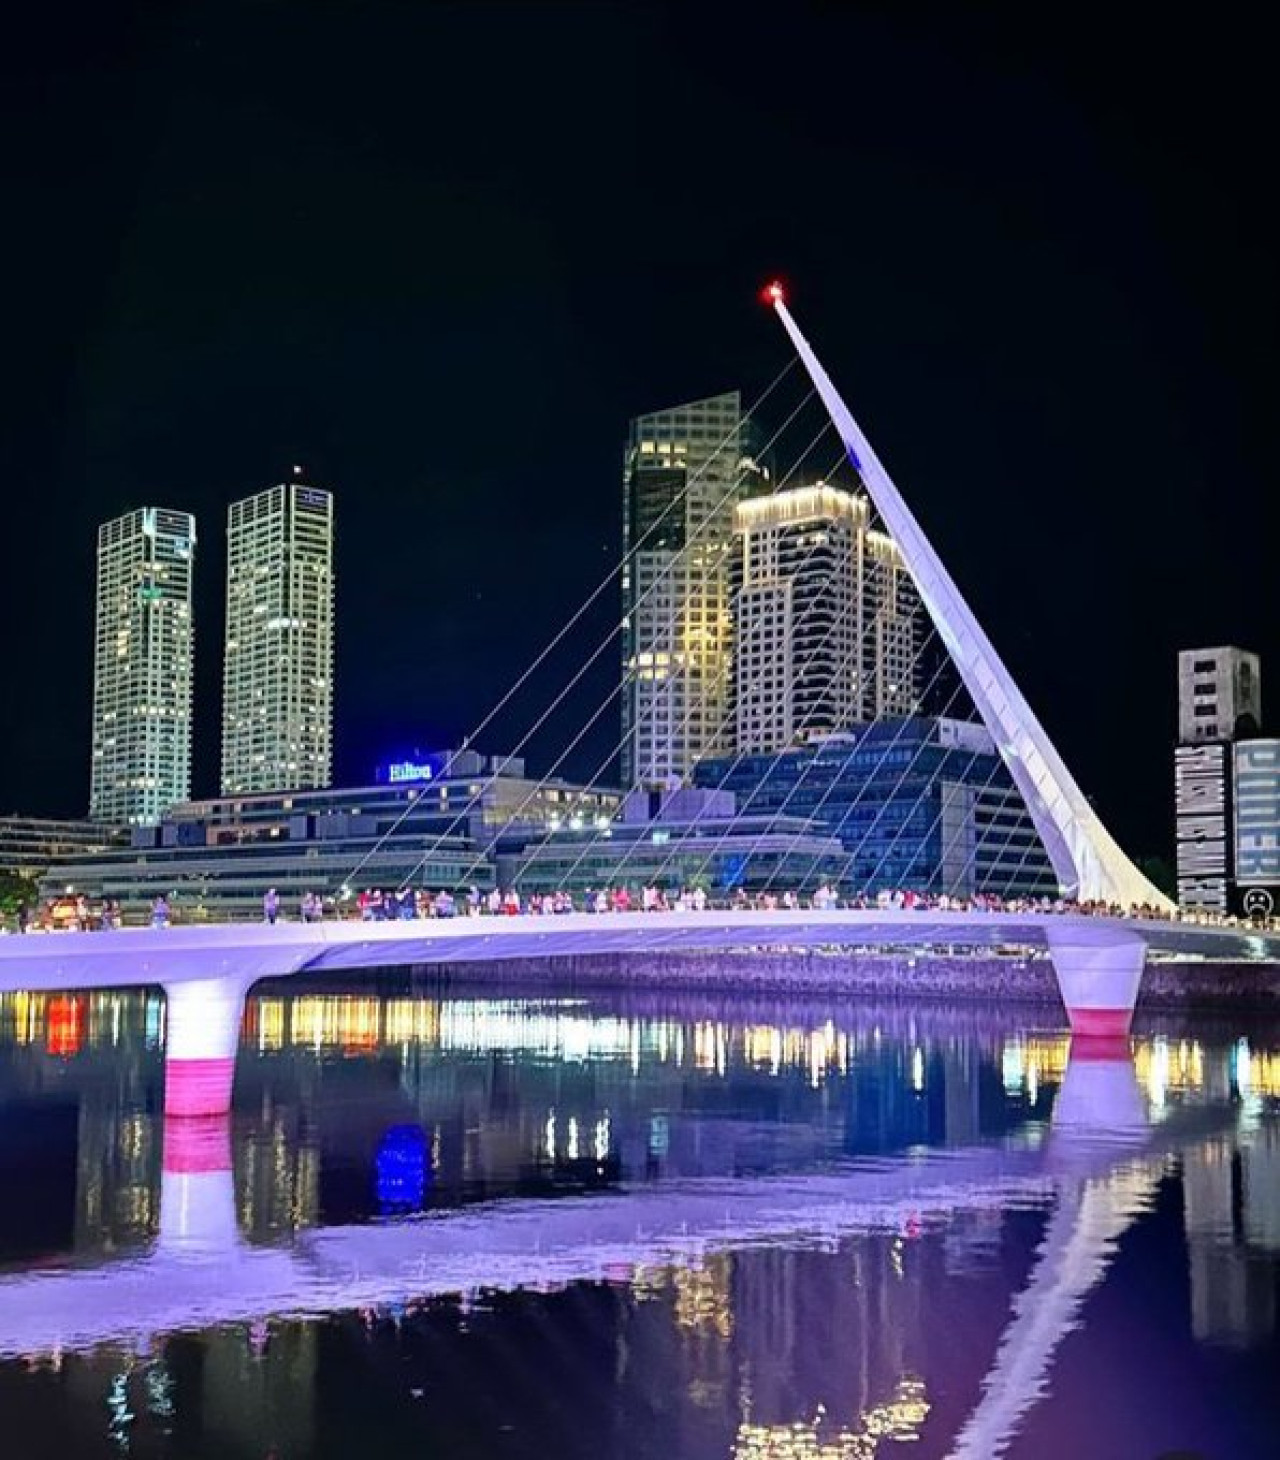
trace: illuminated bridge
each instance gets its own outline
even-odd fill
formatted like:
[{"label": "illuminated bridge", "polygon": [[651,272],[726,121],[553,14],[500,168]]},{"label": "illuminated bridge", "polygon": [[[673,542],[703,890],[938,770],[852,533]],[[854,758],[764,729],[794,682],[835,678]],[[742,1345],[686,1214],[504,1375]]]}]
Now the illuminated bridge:
[{"label": "illuminated bridge", "polygon": [[539,959],[553,956],[745,949],[935,949],[1015,947],[1044,950],[1052,961],[1072,1031],[1083,1036],[1116,1036],[1128,1032],[1147,950],[1179,956],[1280,962],[1280,933],[1167,921],[1056,914],[831,909],[529,915],[365,923],[361,922],[244,924],[13,937],[0,940],[0,990],[61,990],[160,984],[167,994],[166,1108],[171,1114],[213,1114],[229,1110],[237,1043],[246,992],[260,978],[307,974],[347,974],[381,967]]},{"label": "illuminated bridge", "polygon": [[[1275,961],[1280,958],[1280,934],[1151,918],[1065,914],[829,910],[825,909],[489,917],[400,922],[214,926],[0,939],[0,989],[85,988],[145,983],[163,985],[168,997],[166,1109],[174,1114],[216,1114],[229,1108],[236,1042],[246,989],[259,978],[304,973],[347,973],[392,964],[467,963],[551,956],[745,948],[967,948],[1011,946],[1044,950],[1051,958],[1072,1031],[1085,1036],[1120,1036],[1129,1029],[1147,950],[1183,956]],[[767,291],[841,443],[908,570],[937,637],[959,674],[1032,821],[1065,898],[1077,903],[1171,913],[1171,905],[1130,860],[1101,823],[787,309],[780,285]],[[583,674],[581,669],[538,723],[559,706]],[[696,683],[682,687],[689,714],[695,713]],[[739,490],[732,480],[707,523]],[[546,651],[505,697],[518,690],[545,658]],[[629,545],[628,560],[644,545],[648,533]],[[353,886],[376,848],[350,874]],[[607,699],[584,724],[589,726],[609,706]],[[614,869],[624,878],[626,857]]]}]

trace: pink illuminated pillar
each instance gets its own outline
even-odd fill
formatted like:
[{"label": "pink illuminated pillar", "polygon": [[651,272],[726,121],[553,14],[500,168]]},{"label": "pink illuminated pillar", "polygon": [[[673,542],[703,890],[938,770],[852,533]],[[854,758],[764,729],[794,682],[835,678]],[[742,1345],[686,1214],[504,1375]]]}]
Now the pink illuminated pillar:
[{"label": "pink illuminated pillar", "polygon": [[1123,1038],[1129,1032],[1145,961],[1146,945],[1138,936],[1080,929],[1078,925],[1048,931],[1049,951],[1073,1035],[1086,1037]]},{"label": "pink illuminated pillar", "polygon": [[242,977],[226,976],[165,984],[166,1001],[165,1113],[174,1116],[218,1115],[230,1111],[235,1059],[248,982]]}]

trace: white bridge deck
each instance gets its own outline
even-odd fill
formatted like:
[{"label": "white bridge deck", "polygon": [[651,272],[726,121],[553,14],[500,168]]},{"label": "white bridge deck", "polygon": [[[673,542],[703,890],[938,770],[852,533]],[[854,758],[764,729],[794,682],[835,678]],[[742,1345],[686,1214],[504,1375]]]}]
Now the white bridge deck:
[{"label": "white bridge deck", "polygon": [[223,977],[245,980],[312,972],[339,972],[397,965],[482,962],[572,955],[756,948],[1016,947],[1113,950],[1138,947],[1178,956],[1280,962],[1280,933],[1167,921],[1066,914],[868,909],[623,913],[466,917],[388,922],[246,923],[0,938],[0,989],[60,989],[162,984]]}]

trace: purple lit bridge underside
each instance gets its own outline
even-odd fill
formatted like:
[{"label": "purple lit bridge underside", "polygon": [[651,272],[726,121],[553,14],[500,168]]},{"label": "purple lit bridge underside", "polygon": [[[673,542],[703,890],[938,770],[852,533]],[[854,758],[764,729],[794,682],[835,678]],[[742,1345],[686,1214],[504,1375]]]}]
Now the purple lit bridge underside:
[{"label": "purple lit bridge underside", "polygon": [[[780,910],[589,914],[443,919],[383,923],[239,924],[13,937],[0,940],[0,990],[43,990],[162,985],[167,997],[165,1111],[177,1115],[217,1114],[229,1109],[245,993],[260,978],[309,973],[349,973],[393,965],[452,964],[571,955],[829,947],[874,951],[878,948],[1032,947],[1049,953],[1073,1033],[1083,1036],[1122,1037],[1129,1028],[1148,948],[1175,956],[1280,961],[1280,935],[1162,921],[1056,914],[858,910]],[[744,988],[749,985],[749,965],[743,965]]]}]

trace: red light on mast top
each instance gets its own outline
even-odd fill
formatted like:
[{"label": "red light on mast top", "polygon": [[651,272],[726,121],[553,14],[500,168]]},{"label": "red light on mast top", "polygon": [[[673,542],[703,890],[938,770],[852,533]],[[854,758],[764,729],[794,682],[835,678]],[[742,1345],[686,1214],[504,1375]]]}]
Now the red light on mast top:
[{"label": "red light on mast top", "polygon": [[767,304],[775,306],[785,302],[785,291],[781,281],[774,280],[765,286],[762,292],[762,298]]}]

